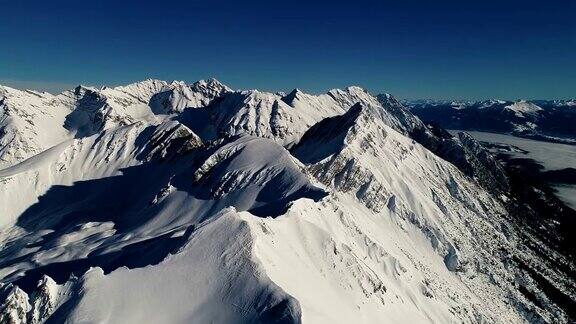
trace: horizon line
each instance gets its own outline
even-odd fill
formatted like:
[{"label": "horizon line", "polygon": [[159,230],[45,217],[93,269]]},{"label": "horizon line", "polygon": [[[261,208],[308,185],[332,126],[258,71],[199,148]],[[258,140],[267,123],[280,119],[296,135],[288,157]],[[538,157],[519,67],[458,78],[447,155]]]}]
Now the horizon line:
[{"label": "horizon line", "polygon": [[192,82],[181,79],[175,79],[168,81],[164,79],[154,78],[146,78],[125,83],[107,84],[74,83],[55,81],[22,80],[14,79],[0,79],[0,86],[4,86],[23,91],[32,91],[54,95],[60,94],[66,91],[74,89],[80,86],[94,88],[100,90],[107,88],[113,88],[135,84],[150,80],[162,81],[168,84],[176,82],[183,82],[188,85],[204,80],[215,80],[224,85],[228,86],[234,91],[249,91],[253,90],[272,93],[289,93],[295,90],[299,90],[307,94],[316,95],[325,94],[332,90],[345,89],[351,87],[359,87],[374,96],[389,94],[402,101],[434,101],[439,102],[443,101],[464,102],[477,102],[493,100],[514,102],[521,101],[553,101],[558,100],[567,101],[576,100],[576,97],[570,97],[526,98],[524,97],[512,99],[508,98],[488,97],[472,99],[473,98],[455,97],[414,97],[416,96],[402,97],[398,96],[386,91],[380,91],[374,92],[362,86],[353,84],[342,88],[336,87],[328,88],[324,91],[318,92],[309,92],[298,87],[293,88],[288,91],[284,90],[276,90],[252,88],[238,89],[234,89],[226,83],[221,81],[214,77],[210,77],[197,80]]}]

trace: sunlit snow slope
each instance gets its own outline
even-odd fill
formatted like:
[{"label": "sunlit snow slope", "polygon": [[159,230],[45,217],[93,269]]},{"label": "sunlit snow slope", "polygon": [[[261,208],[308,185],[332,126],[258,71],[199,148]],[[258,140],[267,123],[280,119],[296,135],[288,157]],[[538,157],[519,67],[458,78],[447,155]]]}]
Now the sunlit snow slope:
[{"label": "sunlit snow slope", "polygon": [[[508,183],[496,161],[465,133],[456,138],[425,125],[388,94],[375,97],[357,86],[313,96],[296,89],[288,94],[233,90],[213,79],[191,83],[148,80],[122,87],[97,89],[81,86],[57,95],[0,87],[0,323],[355,323],[568,322],[574,315],[569,307],[576,297],[572,262],[538,237],[526,237],[506,211]],[[546,257],[530,248],[536,241]]]}]

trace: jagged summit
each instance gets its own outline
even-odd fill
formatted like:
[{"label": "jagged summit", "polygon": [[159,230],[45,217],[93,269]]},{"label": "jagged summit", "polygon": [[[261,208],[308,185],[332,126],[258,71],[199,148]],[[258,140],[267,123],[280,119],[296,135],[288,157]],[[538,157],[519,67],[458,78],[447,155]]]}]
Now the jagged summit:
[{"label": "jagged summit", "polygon": [[227,86],[216,79],[215,78],[211,78],[209,79],[201,80],[197,81],[192,84],[191,85],[192,88],[198,89],[202,88],[220,90],[232,91],[232,89]]},{"label": "jagged summit", "polygon": [[317,162],[342,149],[345,145],[349,132],[356,132],[351,128],[356,126],[359,119],[364,112],[366,118],[378,118],[376,114],[372,114],[370,108],[360,103],[355,103],[345,114],[337,116],[326,118],[310,128],[303,136],[299,142],[291,149],[292,153],[303,163]]},{"label": "jagged summit", "polygon": [[302,93],[302,92],[300,89],[296,88],[291,91],[291,92],[287,94],[282,97],[282,101],[291,106],[292,106],[293,102],[297,97],[298,95]]},{"label": "jagged summit", "polygon": [[98,88],[91,86],[84,85],[80,84],[73,89],[74,94],[76,95],[80,95],[87,92],[92,92],[96,93],[100,91]]}]

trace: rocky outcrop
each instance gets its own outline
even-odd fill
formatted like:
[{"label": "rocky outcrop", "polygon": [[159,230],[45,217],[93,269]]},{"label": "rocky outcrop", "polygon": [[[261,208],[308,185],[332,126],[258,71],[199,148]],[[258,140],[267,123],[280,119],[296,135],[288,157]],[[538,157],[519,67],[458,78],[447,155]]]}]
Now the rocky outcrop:
[{"label": "rocky outcrop", "polygon": [[[66,293],[62,292],[62,288],[55,283],[53,279],[47,276],[43,276],[38,283],[36,287],[30,295],[25,292],[17,286],[9,284],[4,287],[0,286],[0,297],[3,302],[0,306],[0,323],[13,324],[23,324],[27,323],[31,324],[44,323],[64,301],[67,298]],[[66,286],[71,286],[71,281]]]},{"label": "rocky outcrop", "polygon": [[[187,127],[176,121],[168,121],[156,126],[150,126],[150,130],[144,130],[143,138],[139,140],[144,144],[137,143],[142,146],[141,151],[138,156],[140,160],[145,161],[160,160],[158,161],[168,160],[193,150],[202,146],[203,144],[201,139]],[[144,133],[153,133],[148,137]]]}]

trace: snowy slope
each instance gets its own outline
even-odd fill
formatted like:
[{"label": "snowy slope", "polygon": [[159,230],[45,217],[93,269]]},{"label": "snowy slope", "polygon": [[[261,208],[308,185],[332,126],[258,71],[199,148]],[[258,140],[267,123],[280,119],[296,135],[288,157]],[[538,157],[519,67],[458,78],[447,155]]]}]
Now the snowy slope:
[{"label": "snowy slope", "polygon": [[24,91],[13,89],[8,87],[0,86],[0,168],[12,165],[49,148],[68,138],[68,132],[62,128],[65,116],[71,112],[67,107],[60,105],[51,94],[31,91]]},{"label": "snowy slope", "polygon": [[[543,273],[567,299],[576,296],[575,283],[549,260],[561,260],[568,269],[573,266],[545,242],[540,242],[550,259],[544,259],[525,246],[503,204],[507,198],[505,185],[494,185],[498,167],[473,140],[463,135],[457,139],[426,126],[390,95],[375,97],[357,86],[313,96],[296,89],[286,95],[256,91],[234,91],[214,79],[191,84],[148,80],[121,87],[96,89],[81,86],[56,96],[4,89],[3,109],[15,117],[3,119],[5,134],[0,137],[6,162],[0,169],[0,322],[130,323],[145,322],[289,323],[460,322],[491,322],[568,321],[570,314],[525,268],[527,264]],[[28,135],[16,145],[5,139],[14,134]],[[31,127],[21,126],[25,115],[30,113]]]},{"label": "snowy slope", "polygon": [[73,322],[104,322],[108,321],[126,323],[156,322],[161,323],[181,323],[198,322],[239,323],[244,322],[285,323],[298,322],[300,315],[299,302],[284,292],[269,279],[259,263],[252,259],[251,251],[253,243],[249,228],[232,209],[216,215],[208,222],[202,223],[178,253],[168,257],[156,266],[130,270],[123,268],[106,275],[98,268],[89,270],[82,278],[82,298],[66,320]]},{"label": "snowy slope", "polygon": [[544,110],[540,107],[530,102],[524,101],[519,101],[507,106],[504,108],[514,112],[517,117],[521,117],[522,118],[526,116],[524,115],[537,115],[538,111],[539,112]]},{"label": "snowy slope", "polygon": [[[487,194],[479,195],[483,190],[470,183],[452,166],[389,127],[378,117],[379,111],[368,106],[355,105],[343,117],[344,121],[332,119],[334,126],[325,123],[307,133],[293,151],[296,156],[309,164],[309,169],[319,180],[341,192],[349,193],[371,211],[386,220],[383,233],[373,234],[375,238],[397,236],[382,249],[389,252],[399,248],[398,254],[411,260],[410,266],[417,268],[425,265],[434,275],[423,276],[420,280],[437,287],[459,287],[454,283],[435,282],[435,279],[450,280],[449,271],[461,272],[459,280],[479,276],[468,268],[476,264],[484,264],[493,258],[499,249],[510,244],[503,236],[492,237],[494,230],[502,225],[498,220],[504,211],[502,206]],[[472,321],[478,311],[471,305],[466,306],[464,300],[482,299],[499,292],[488,287],[470,294],[458,288],[454,291],[415,286],[412,293],[416,295],[423,294],[418,289],[430,289],[431,295],[458,296],[455,301],[464,317],[471,316]],[[507,275],[503,264],[494,264],[489,275],[495,280],[505,282]],[[492,320],[501,317],[506,304],[483,305],[493,313],[481,314]],[[375,231],[375,225],[365,224],[359,232],[366,233]],[[445,314],[435,320],[436,322],[459,321]],[[484,285],[488,278],[476,278],[469,285]],[[314,149],[323,145],[334,148],[329,152],[319,151]],[[360,211],[347,211],[351,215],[357,215],[363,208],[357,207]],[[431,307],[429,316],[438,316]],[[347,202],[345,210],[355,205]],[[326,140],[334,140],[328,146]],[[405,246],[398,242],[410,242]],[[387,227],[395,229],[388,233]]]}]

